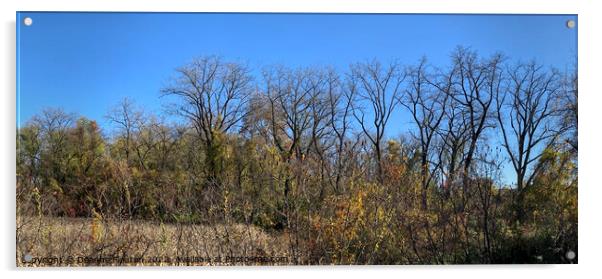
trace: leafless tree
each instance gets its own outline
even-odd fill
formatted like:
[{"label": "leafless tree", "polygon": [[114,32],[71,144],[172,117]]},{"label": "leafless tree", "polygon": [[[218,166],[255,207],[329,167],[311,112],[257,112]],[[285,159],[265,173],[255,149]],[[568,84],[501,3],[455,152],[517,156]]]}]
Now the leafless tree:
[{"label": "leafless tree", "polygon": [[[290,169],[284,173],[283,193],[285,225],[290,229],[296,230],[297,220],[296,211],[291,201],[291,195],[295,194],[292,181],[296,181],[296,190],[301,188],[303,178],[300,169],[294,166],[302,167],[302,163],[313,145],[318,128],[315,124],[318,119],[313,119],[313,114],[317,112],[313,107],[320,93],[317,73],[311,69],[300,69],[294,70],[279,66],[264,69],[265,91],[269,102],[271,139],[273,144],[279,152],[281,159]],[[297,242],[290,240],[291,253],[296,253]]]},{"label": "leafless tree", "polygon": [[508,70],[509,80],[507,90],[496,93],[497,116],[503,139],[502,145],[506,151],[516,175],[516,189],[518,193],[518,204],[517,219],[522,220],[522,198],[525,190],[532,182],[537,170],[532,167],[542,155],[544,147],[551,144],[556,138],[559,132],[554,126],[553,118],[557,116],[558,112],[555,108],[555,102],[561,89],[559,75],[556,71],[548,72],[534,62],[527,64],[520,64]]},{"label": "leafless tree", "polygon": [[447,101],[449,94],[439,94],[439,92],[434,90],[432,78],[428,76],[426,69],[427,65],[426,59],[422,59],[418,65],[409,69],[409,85],[405,95],[406,99],[399,102],[409,110],[416,125],[417,129],[417,136],[420,146],[421,187],[422,205],[423,210],[427,208],[427,198],[428,188],[435,176],[434,172],[438,170],[442,163],[441,159],[436,161],[431,169],[431,166],[434,146],[442,120],[444,119]]},{"label": "leafless tree", "polygon": [[144,121],[144,117],[142,111],[135,108],[134,102],[127,98],[125,98],[105,116],[108,120],[116,124],[119,127],[117,128],[124,138],[124,149],[126,162],[130,164],[130,155],[132,148],[132,141],[134,140],[135,134],[142,126]]},{"label": "leafless tree", "polygon": [[355,84],[351,87],[357,91],[353,94],[357,97],[354,103],[353,115],[359,124],[363,132],[373,146],[376,158],[378,179],[382,182],[383,178],[383,168],[382,164],[383,140],[385,136],[385,131],[390,119],[391,114],[399,104],[399,100],[403,90],[402,84],[407,76],[399,64],[395,63],[384,65],[377,61],[373,61],[368,63],[362,63],[356,64],[351,67],[351,82]]},{"label": "leafless tree", "polygon": [[452,99],[460,104],[462,108],[463,121],[467,124],[467,147],[465,150],[463,161],[463,176],[464,192],[468,186],[470,173],[474,157],[477,151],[478,143],[482,139],[485,129],[495,127],[491,113],[492,106],[496,93],[500,91],[501,76],[502,72],[501,65],[503,60],[501,55],[497,54],[488,59],[480,59],[475,52],[465,48],[458,48],[452,56],[456,73],[455,77],[454,88]]},{"label": "leafless tree", "polygon": [[311,115],[311,134],[310,132],[311,143],[310,150],[306,153],[311,153],[310,155],[314,156],[319,165],[319,175],[321,183],[317,193],[318,200],[321,202],[326,193],[326,187],[332,180],[333,167],[331,163],[333,162],[331,155],[336,144],[336,138],[332,133],[332,107],[331,96],[340,94],[340,87],[338,74],[330,67],[325,69],[315,69],[315,74],[311,77],[312,88],[312,97],[309,108]]},{"label": "leafless tree", "polygon": [[348,150],[354,149],[354,147],[358,142],[352,143],[349,139],[349,134],[352,129],[351,124],[351,119],[353,111],[353,102],[355,90],[353,83],[348,81],[341,81],[339,77],[334,73],[329,73],[328,82],[328,94],[327,99],[329,104],[328,107],[329,126],[335,135],[334,144],[335,151],[334,154],[334,180],[333,184],[334,192],[338,194],[342,190],[341,183],[344,176],[344,172],[350,157],[346,154]]},{"label": "leafless tree", "polygon": [[333,81],[329,80],[329,73],[313,69],[303,69],[293,70],[279,67],[264,70],[267,96],[269,103],[271,123],[271,136],[274,144],[283,154],[285,159],[296,159],[303,160],[313,148],[316,152],[324,148],[322,140],[328,136],[328,91]]},{"label": "leafless tree", "polygon": [[51,137],[52,139],[48,141],[52,146],[49,148],[59,148],[65,139],[67,135],[67,130],[72,126],[75,121],[75,115],[67,113],[61,109],[53,109],[49,108],[42,111],[41,115],[35,116],[32,120],[33,123],[39,127],[40,127],[42,135],[47,137]]},{"label": "leafless tree", "polygon": [[[177,96],[178,100],[173,107],[173,111],[189,120],[204,143],[209,155],[215,147],[216,136],[221,133],[227,133],[237,126],[247,112],[247,105],[252,91],[250,70],[243,64],[223,61],[219,57],[213,56],[197,58],[187,65],[177,69],[177,75],[169,85],[162,89],[162,96]],[[217,179],[217,162],[209,158],[209,168],[210,178]]]},{"label": "leafless tree", "polygon": [[464,149],[467,141],[468,127],[464,112],[464,107],[452,97],[456,94],[454,86],[456,72],[455,68],[448,71],[440,71],[435,75],[435,81],[431,83],[436,89],[438,94],[447,95],[445,109],[442,111],[445,115],[439,129],[436,131],[441,139],[439,148],[440,154],[441,168],[444,174],[445,179],[443,186],[446,196],[456,183],[457,174],[463,163],[463,159]]},{"label": "leafless tree", "polygon": [[[42,168],[49,172],[46,177],[51,177],[60,183],[64,183],[67,174],[64,168],[66,161],[72,159],[67,154],[69,147],[67,143],[69,134],[69,130],[75,122],[76,115],[68,113],[61,109],[53,109],[49,108],[42,111],[41,115],[35,116],[32,120],[32,124],[36,125],[40,130],[40,136],[43,144],[40,148],[46,151],[41,154],[42,160],[46,164]],[[49,184],[48,180],[43,182]]]},{"label": "leafless tree", "polygon": [[578,150],[578,76],[575,70],[575,72],[571,74],[566,74],[562,82],[562,89],[559,104],[559,108],[561,115],[561,121],[560,126],[567,135],[566,141],[569,145],[572,152],[576,154]]}]

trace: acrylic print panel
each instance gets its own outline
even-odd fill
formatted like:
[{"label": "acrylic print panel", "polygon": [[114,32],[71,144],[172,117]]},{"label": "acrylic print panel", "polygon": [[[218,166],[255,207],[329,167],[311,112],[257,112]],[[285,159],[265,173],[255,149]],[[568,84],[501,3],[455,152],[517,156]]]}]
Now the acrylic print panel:
[{"label": "acrylic print panel", "polygon": [[98,13],[18,12],[17,17],[17,203],[16,260],[18,266],[177,265],[345,265],[577,263],[577,15],[356,14],[168,13]]}]

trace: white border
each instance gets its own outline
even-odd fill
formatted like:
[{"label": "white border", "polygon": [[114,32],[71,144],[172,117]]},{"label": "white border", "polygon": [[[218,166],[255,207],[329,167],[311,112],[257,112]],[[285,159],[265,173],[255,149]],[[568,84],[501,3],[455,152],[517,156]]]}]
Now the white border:
[{"label": "white border", "polygon": [[[0,239],[1,243],[0,262],[6,277],[33,278],[45,277],[78,278],[84,277],[103,278],[110,276],[141,276],[131,271],[143,271],[145,276],[163,277],[167,276],[234,277],[287,277],[302,278],[318,276],[347,276],[376,278],[393,274],[401,278],[468,278],[472,277],[489,278],[560,278],[585,277],[600,273],[596,268],[601,255],[600,214],[602,210],[602,185],[599,175],[602,137],[600,88],[599,84],[602,46],[600,42],[602,10],[595,7],[595,1],[547,0],[422,0],[402,1],[384,0],[233,0],[211,1],[172,0],[166,1],[149,0],[135,1],[100,0],[88,1],[61,0],[57,1],[30,0],[13,1],[0,1],[2,22],[0,84],[3,88],[0,101],[1,121],[2,125],[0,175],[2,179],[2,198]],[[579,142],[581,149],[579,156],[579,265],[517,266],[452,266],[342,267],[230,268],[128,268],[124,269],[108,268],[79,269],[75,272],[64,268],[33,270],[16,270],[15,265],[15,199],[15,56],[15,23],[16,11],[166,11],[189,12],[328,12],[395,13],[509,13],[527,14],[534,13],[578,14],[580,92],[579,103],[580,107]]]}]

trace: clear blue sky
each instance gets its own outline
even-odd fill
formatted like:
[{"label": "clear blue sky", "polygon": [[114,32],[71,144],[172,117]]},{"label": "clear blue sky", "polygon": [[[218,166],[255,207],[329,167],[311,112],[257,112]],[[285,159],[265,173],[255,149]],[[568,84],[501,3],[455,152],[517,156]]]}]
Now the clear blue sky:
[{"label": "clear blue sky", "polygon": [[[186,63],[196,56],[216,54],[225,58],[245,61],[255,68],[277,63],[294,66],[329,65],[344,69],[350,64],[375,58],[384,61],[396,58],[405,63],[414,63],[422,56],[427,56],[432,64],[441,65],[447,64],[450,52],[458,45],[468,46],[484,55],[499,51],[514,59],[535,60],[562,70],[573,66],[577,50],[577,28],[568,29],[565,22],[578,17],[567,15],[389,15],[325,14],[230,14],[172,13],[58,13],[24,12],[17,14],[18,52],[18,126],[46,107],[58,107],[96,120],[106,128],[108,124],[104,116],[109,109],[124,97],[129,97],[149,111],[160,112],[165,101],[159,98],[159,91],[177,67]],[[388,134],[394,136],[406,130],[410,118],[402,117],[403,123],[392,123]],[[22,23],[24,17],[31,17],[34,23],[28,27]]]}]

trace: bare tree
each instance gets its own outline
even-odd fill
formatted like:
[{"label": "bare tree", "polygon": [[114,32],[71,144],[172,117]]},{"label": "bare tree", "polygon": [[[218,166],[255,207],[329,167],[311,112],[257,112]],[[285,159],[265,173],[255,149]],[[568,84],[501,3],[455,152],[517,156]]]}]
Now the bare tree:
[{"label": "bare tree", "polygon": [[351,130],[351,119],[353,111],[353,104],[354,94],[356,91],[352,82],[346,81],[344,85],[336,73],[330,73],[328,79],[328,94],[327,99],[329,104],[328,107],[329,126],[334,133],[335,137],[334,173],[334,178],[333,187],[336,194],[340,193],[341,189],[341,181],[344,176],[345,169],[350,158],[346,155],[346,151],[354,148],[347,136]]},{"label": "bare tree", "polygon": [[385,131],[391,115],[399,103],[400,97],[403,91],[402,84],[406,78],[406,74],[398,63],[394,63],[384,66],[379,62],[371,61],[373,62],[356,64],[351,67],[351,80],[354,84],[351,88],[355,89],[354,95],[358,98],[354,103],[353,116],[358,122],[363,132],[371,143],[376,157],[377,165],[377,173],[379,181],[383,180],[382,151],[383,140],[385,136]]},{"label": "bare tree", "polygon": [[[50,145],[49,148],[53,149],[55,148],[59,148],[62,143],[66,140],[67,130],[72,126],[75,121],[76,116],[72,114],[68,113],[61,109],[48,108],[42,111],[41,115],[33,117],[32,122],[36,125],[40,127],[42,135],[51,138],[47,140]],[[58,150],[52,150],[52,152],[56,152]]]},{"label": "bare tree", "polygon": [[418,66],[410,68],[408,75],[410,79],[409,86],[405,93],[406,99],[399,102],[409,110],[416,125],[418,134],[416,137],[419,141],[420,147],[421,187],[422,208],[427,209],[427,198],[428,188],[435,176],[434,173],[441,165],[441,160],[437,160],[431,169],[433,150],[440,125],[444,119],[447,101],[449,94],[437,94],[440,92],[434,91],[430,85],[434,83],[430,81],[426,71],[426,59],[422,59]]},{"label": "bare tree", "polygon": [[[44,151],[41,155],[41,160],[46,163],[41,166],[43,171],[47,172],[46,177],[52,178],[60,184],[64,184],[67,175],[65,165],[72,159],[68,155],[68,140],[69,132],[75,122],[76,115],[68,113],[61,109],[55,109],[49,108],[43,110],[40,116],[35,116],[32,120],[32,124],[39,127],[42,144],[40,148]],[[42,182],[49,185],[49,181]]]},{"label": "bare tree", "polygon": [[[283,67],[273,67],[264,70],[265,91],[269,102],[271,138],[273,144],[279,152],[281,159],[290,169],[284,173],[283,193],[284,209],[283,215],[285,224],[289,229],[296,230],[297,221],[296,210],[290,199],[295,193],[293,187],[293,181],[297,181],[297,191],[300,187],[302,177],[298,168],[293,167],[296,163],[300,168],[313,143],[312,137],[316,132],[313,116],[312,107],[319,92],[316,81],[316,73],[310,69],[293,70]],[[290,249],[292,253],[296,253],[298,244],[291,239]]]},{"label": "bare tree", "polygon": [[537,170],[532,167],[542,155],[544,147],[554,141],[559,131],[555,128],[552,120],[558,113],[554,106],[561,88],[557,71],[546,72],[541,66],[533,62],[528,64],[520,64],[508,70],[509,82],[507,89],[496,95],[497,117],[503,138],[503,146],[506,151],[516,175],[516,186],[518,202],[517,219],[521,220],[523,216],[522,207],[522,200],[525,190],[532,182]]},{"label": "bare tree", "polygon": [[247,113],[247,104],[252,92],[250,70],[244,65],[238,63],[226,62],[215,56],[196,58],[189,64],[177,69],[177,75],[170,85],[162,89],[162,96],[170,95],[178,97],[179,101],[174,106],[174,112],[188,119],[204,143],[208,158],[209,178],[214,181],[217,177],[217,163],[212,155],[216,146],[216,138],[219,134],[231,131]]},{"label": "bare tree", "polygon": [[465,145],[468,139],[467,135],[468,131],[467,119],[464,116],[464,107],[452,97],[456,94],[454,86],[456,72],[453,68],[446,72],[439,72],[431,83],[436,89],[438,94],[447,95],[445,109],[441,112],[445,115],[439,129],[435,130],[441,139],[439,148],[440,150],[439,159],[441,162],[441,168],[445,176],[445,180],[443,185],[446,196],[455,184],[459,169],[463,163],[463,156]]},{"label": "bare tree", "polygon": [[559,107],[560,112],[562,116],[560,126],[567,136],[566,141],[569,145],[572,152],[576,154],[578,150],[578,75],[575,69],[575,72],[571,74],[565,74],[562,84],[563,88],[561,92]]},{"label": "bare tree", "polygon": [[267,97],[270,109],[271,127],[271,136],[274,144],[284,156],[284,159],[293,159],[303,160],[310,151],[322,152],[325,144],[322,140],[328,136],[328,92],[330,86],[334,86],[329,73],[313,69],[305,69],[293,70],[279,67],[264,70],[264,75],[266,86]]},{"label": "bare tree", "polygon": [[[142,111],[135,108],[133,101],[125,97],[121,102],[110,111],[105,117],[111,122],[117,125],[117,129],[118,133],[117,138],[121,137],[123,141],[123,151],[125,154],[125,163],[128,168],[132,163],[132,154],[135,150],[139,150],[136,142],[138,135],[145,124],[145,120]],[[123,204],[125,204],[128,216],[132,217],[132,211],[131,190],[132,182],[128,175],[123,175]],[[139,155],[137,159],[141,166],[145,164],[141,161]]]},{"label": "bare tree", "polygon": [[479,59],[476,53],[465,48],[458,48],[453,55],[453,60],[456,73],[454,93],[451,98],[460,104],[462,108],[463,121],[467,124],[467,147],[465,151],[463,162],[463,175],[464,193],[467,186],[474,157],[477,151],[478,143],[481,139],[486,129],[496,126],[492,119],[491,111],[494,98],[496,94],[500,89],[502,56],[497,54],[488,59]]},{"label": "bare tree", "polygon": [[132,142],[134,139],[135,133],[142,127],[144,120],[142,111],[136,109],[134,103],[129,98],[125,98],[114,108],[106,115],[106,118],[117,125],[119,131],[122,135],[124,139],[124,150],[126,162],[130,164],[130,155],[132,148]]},{"label": "bare tree", "polygon": [[322,201],[326,193],[326,187],[331,181],[333,169],[331,165],[332,160],[330,156],[331,151],[336,144],[336,140],[332,133],[332,107],[331,96],[340,94],[340,87],[337,73],[332,69],[316,69],[314,74],[311,79],[312,87],[312,97],[309,108],[311,115],[311,142],[310,149],[307,153],[314,156],[319,166],[319,176],[321,181],[317,196],[319,201]]}]

